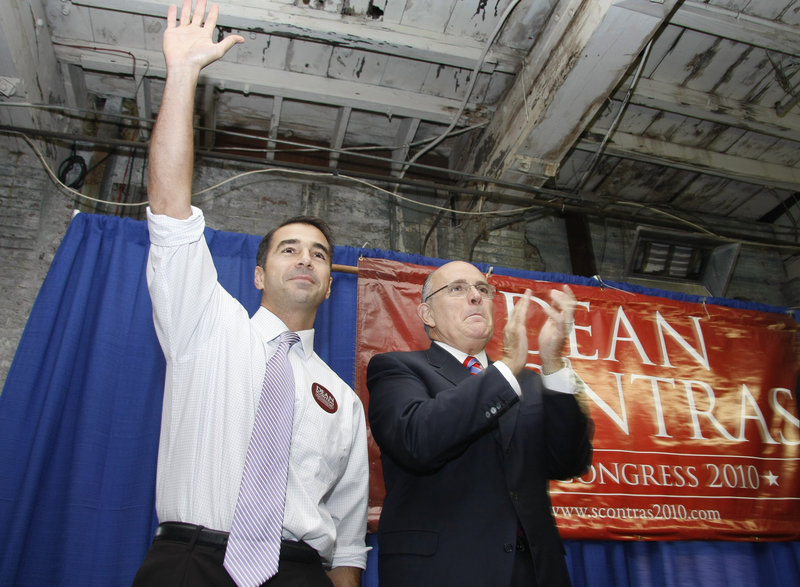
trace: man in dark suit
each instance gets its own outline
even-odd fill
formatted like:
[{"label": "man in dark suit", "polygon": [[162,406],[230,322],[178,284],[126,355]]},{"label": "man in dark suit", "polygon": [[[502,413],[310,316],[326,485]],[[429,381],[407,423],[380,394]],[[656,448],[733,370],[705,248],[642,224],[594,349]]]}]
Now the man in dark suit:
[{"label": "man in dark suit", "polygon": [[499,587],[522,585],[570,585],[563,548],[550,508],[548,481],[581,475],[591,463],[590,421],[577,402],[579,383],[561,352],[573,320],[575,299],[570,289],[552,290],[548,318],[538,335],[543,377],[524,368],[529,353],[525,322],[530,290],[515,304],[504,330],[504,356],[494,363],[487,359],[484,348],[493,335],[493,301],[495,290],[475,266],[462,262],[451,262],[432,272],[425,282],[418,313],[433,343],[428,350],[380,354],[372,358],[368,366],[369,416],[372,433],[381,450],[386,493],[378,531],[380,587],[452,586]]}]

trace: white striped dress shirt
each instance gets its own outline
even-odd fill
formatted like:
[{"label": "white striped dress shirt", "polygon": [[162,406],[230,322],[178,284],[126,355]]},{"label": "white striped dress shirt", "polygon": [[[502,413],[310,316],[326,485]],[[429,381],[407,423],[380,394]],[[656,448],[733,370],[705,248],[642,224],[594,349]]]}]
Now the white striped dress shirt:
[{"label": "white striped dress shirt", "polygon": [[[201,210],[194,208],[192,217],[184,221],[147,212],[151,244],[147,268],[147,280],[153,305],[155,328],[167,362],[157,477],[156,506],[159,522],[176,521],[196,524],[229,532],[267,361],[277,347],[277,337],[287,328],[279,318],[261,306],[251,319],[244,307],[221,287],[203,232],[205,224]],[[284,538],[305,541],[318,551],[327,565],[365,568],[367,548],[365,542],[368,490],[368,462],[364,411],[358,396],[313,351],[314,330],[298,332],[302,342],[293,346],[289,354],[295,380],[295,408],[283,529]]]}]

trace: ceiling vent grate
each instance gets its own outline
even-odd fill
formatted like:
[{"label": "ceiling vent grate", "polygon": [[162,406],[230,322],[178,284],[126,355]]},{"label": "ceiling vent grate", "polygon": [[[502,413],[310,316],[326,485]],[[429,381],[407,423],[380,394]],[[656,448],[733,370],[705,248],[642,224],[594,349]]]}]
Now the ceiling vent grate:
[{"label": "ceiling vent grate", "polygon": [[740,245],[689,233],[648,228],[638,227],[635,234],[633,250],[626,269],[625,280],[631,283],[701,295],[724,296],[739,253]]}]

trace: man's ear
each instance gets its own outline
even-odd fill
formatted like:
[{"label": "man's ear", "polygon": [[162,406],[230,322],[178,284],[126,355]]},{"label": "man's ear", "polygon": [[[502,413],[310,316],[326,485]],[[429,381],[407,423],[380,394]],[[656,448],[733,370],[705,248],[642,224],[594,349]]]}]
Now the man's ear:
[{"label": "man's ear", "polygon": [[332,276],[329,278],[329,282],[327,290],[324,299],[328,300],[331,294],[331,288],[333,279]]},{"label": "man's ear", "polygon": [[257,289],[263,291],[264,287],[264,269],[260,266],[256,266],[254,273],[254,284]]},{"label": "man's ear", "polygon": [[424,324],[430,328],[435,327],[435,320],[433,316],[433,311],[429,304],[423,302],[418,305],[417,309],[417,313],[420,318]]}]

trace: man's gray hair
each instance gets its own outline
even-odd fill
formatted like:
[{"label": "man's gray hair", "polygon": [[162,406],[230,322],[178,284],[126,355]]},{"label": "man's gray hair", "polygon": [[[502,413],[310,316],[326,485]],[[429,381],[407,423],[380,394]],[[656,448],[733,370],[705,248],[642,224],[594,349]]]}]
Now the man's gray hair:
[{"label": "man's gray hair", "polygon": [[[424,302],[430,293],[432,288],[431,285],[432,278],[436,270],[429,273],[424,282],[421,295],[421,301]],[[430,340],[431,336],[431,332],[429,326],[423,322],[423,327]]]},{"label": "man's gray hair", "polygon": [[421,295],[421,301],[424,302],[429,294],[432,288],[430,284],[432,280],[432,276],[437,271],[435,270],[429,273],[424,282]]}]

